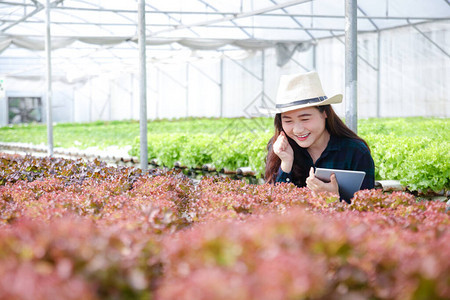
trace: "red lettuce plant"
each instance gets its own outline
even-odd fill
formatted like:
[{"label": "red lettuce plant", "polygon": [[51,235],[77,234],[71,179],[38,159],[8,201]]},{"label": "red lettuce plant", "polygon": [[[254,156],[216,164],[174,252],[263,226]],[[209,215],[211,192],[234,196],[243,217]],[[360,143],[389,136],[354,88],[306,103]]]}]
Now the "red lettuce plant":
[{"label": "red lettuce plant", "polygon": [[198,185],[179,172],[156,170],[145,173],[133,168],[112,168],[98,161],[90,162],[1,155],[0,163],[0,299],[133,299],[140,298],[175,299],[450,299],[450,215],[444,202],[418,201],[409,193],[385,193],[379,190],[364,190],[356,193],[351,206],[327,193],[314,193],[306,188],[297,188],[291,184],[253,185],[240,181],[217,177],[203,178]]}]

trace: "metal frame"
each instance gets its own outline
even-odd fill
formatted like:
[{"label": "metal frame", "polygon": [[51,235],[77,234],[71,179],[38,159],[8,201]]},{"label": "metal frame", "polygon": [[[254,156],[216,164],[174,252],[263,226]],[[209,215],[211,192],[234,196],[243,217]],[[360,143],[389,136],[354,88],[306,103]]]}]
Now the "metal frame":
[{"label": "metal frame", "polygon": [[46,108],[47,130],[47,145],[48,149],[47,151],[49,156],[53,156],[53,146],[54,148],[53,139],[53,128],[52,105],[52,73],[51,50],[51,32],[50,27],[51,23],[50,14],[52,4],[58,4],[59,0],[52,3],[50,3],[50,0],[46,0],[45,10],[46,14],[46,28],[45,41],[46,63],[46,97],[47,103]]},{"label": "metal frame", "polygon": [[[141,148],[141,169],[146,170],[148,165],[147,156],[147,100],[146,87],[147,83],[146,70],[146,37],[155,37],[185,29],[189,30],[194,36],[200,36],[195,29],[199,27],[222,28],[238,28],[248,39],[253,39],[253,34],[249,33],[249,29],[303,30],[310,37],[309,41],[318,41],[312,32],[317,31],[329,31],[329,37],[337,37],[336,32],[342,32],[344,29],[305,27],[297,18],[309,17],[314,18],[345,18],[346,74],[345,80],[346,92],[346,121],[350,128],[356,132],[357,124],[356,90],[357,82],[356,72],[357,64],[357,19],[367,19],[373,25],[373,32],[378,32],[378,66],[369,65],[377,72],[377,116],[379,115],[380,89],[380,31],[401,27],[395,26],[385,29],[378,26],[374,20],[405,20],[407,24],[401,26],[410,26],[414,28],[441,51],[446,57],[450,57],[447,51],[424,34],[416,25],[420,23],[444,20],[449,18],[435,17],[407,17],[371,16],[356,5],[358,0],[345,0],[345,15],[290,14],[286,8],[308,2],[314,2],[310,0],[291,0],[280,4],[274,0],[270,0],[272,6],[247,12],[222,12],[205,0],[196,0],[214,11],[210,12],[197,12],[161,11],[144,0],[139,0],[137,10],[109,9],[84,1],[80,0],[83,4],[90,3],[94,8],[81,8],[60,6],[63,0],[46,1],[45,6],[35,0],[30,0],[34,3],[2,2],[0,5],[7,6],[35,7],[30,13],[26,13],[19,19],[5,19],[0,21],[0,33],[7,34],[8,30],[20,24],[35,24],[41,21],[29,20],[45,8],[45,25],[46,31],[45,38],[47,99],[48,155],[53,156],[53,139],[51,105],[52,99],[51,37],[50,24],[61,25],[76,25],[81,23],[60,22],[50,23],[50,10],[113,12],[129,22],[123,23],[106,23],[96,22],[91,24],[98,27],[107,26],[137,26],[138,30],[137,36],[138,40],[140,80],[140,126]],[[239,25],[236,21],[240,19],[259,16],[282,17],[289,17],[299,27],[273,26],[247,26]],[[192,14],[219,16],[215,19],[185,24],[173,16],[174,15]],[[152,23],[146,24],[146,13],[151,17],[154,14],[164,14],[169,20],[174,21],[175,25]],[[262,82],[262,93],[257,96],[264,100],[264,58],[262,64],[262,78],[258,77],[236,61],[243,69]],[[219,84],[221,91],[221,116],[223,112],[223,75]],[[125,13],[137,13],[137,21],[124,15]],[[156,31],[150,31],[149,28],[166,27]],[[270,13],[276,10],[281,10],[284,14]],[[219,25],[224,22],[229,22],[233,25]],[[189,64],[186,70],[186,76],[189,77]],[[363,15],[357,16],[358,9]],[[442,0],[448,5],[450,5],[448,0]],[[224,70],[221,66],[221,75]],[[305,69],[305,67],[295,62]]]},{"label": "metal frame", "polygon": [[[285,8],[291,6],[314,1],[310,0],[293,0],[280,4],[274,0],[269,0],[274,4],[272,7],[246,12],[224,12],[220,11],[205,0],[196,0],[214,10],[213,12],[199,11],[161,11],[158,8],[147,3],[145,11],[146,15],[162,14],[179,24],[171,26],[174,28],[159,31],[151,33],[152,36],[165,32],[172,32],[179,29],[203,26],[222,28],[227,27],[212,24],[227,21],[233,22],[234,27],[238,28],[249,37],[253,36],[246,31],[251,26],[240,26],[234,21],[241,18],[264,16],[286,18],[290,18],[300,26],[293,28],[287,28],[275,26],[252,26],[252,28],[269,29],[292,29],[310,31],[314,30],[325,31],[330,28],[310,27],[306,27],[295,18],[323,18],[344,19],[345,15],[290,14]],[[137,26],[137,19],[131,19],[123,14],[133,13],[137,15],[137,10],[127,9],[111,9],[102,7],[87,1],[79,1],[90,4],[93,8],[83,7],[71,7],[58,5],[63,2],[60,0],[54,0],[50,6],[52,10],[67,11],[111,12],[116,14],[128,22],[113,23],[106,23],[96,22],[91,24],[98,26],[112,25],[123,26]],[[34,0],[33,4],[4,1],[0,3],[2,6],[34,7],[33,11],[16,20],[2,18],[1,23],[3,24],[12,23],[0,29],[4,34],[13,27],[21,23],[25,23],[36,24],[36,20],[28,20],[46,7]],[[383,30],[376,26],[375,20],[405,20],[410,25],[415,25],[410,21],[432,21],[449,20],[445,17],[431,17],[427,16],[423,17],[419,16],[409,17],[383,16],[371,16],[366,12],[361,15],[357,16],[357,19],[367,19],[374,25],[374,31]],[[183,24],[171,15],[198,15],[221,16],[221,18],[190,24]],[[166,26],[170,26],[166,24],[148,23],[147,27]],[[55,24],[77,25],[77,23],[63,22],[55,22]],[[283,14],[270,12],[281,8]],[[316,38],[311,34],[311,41]],[[441,0],[443,1],[449,5],[448,0]],[[397,25],[389,28],[390,29],[397,28]],[[362,11],[359,6],[357,10]],[[342,29],[332,29],[335,30],[344,30]]]},{"label": "metal frame", "polygon": [[138,0],[138,12],[139,18],[138,22],[139,40],[139,70],[140,78],[139,83],[140,115],[140,166],[143,171],[147,171],[148,165],[148,155],[147,126],[147,88],[146,55],[146,31],[145,4],[145,0]]}]

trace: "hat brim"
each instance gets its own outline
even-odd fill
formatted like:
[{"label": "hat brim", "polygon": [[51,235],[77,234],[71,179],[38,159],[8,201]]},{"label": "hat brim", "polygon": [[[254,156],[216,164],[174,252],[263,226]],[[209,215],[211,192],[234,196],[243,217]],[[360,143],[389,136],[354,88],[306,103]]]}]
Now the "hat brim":
[{"label": "hat brim", "polygon": [[282,113],[299,109],[304,108],[317,106],[321,106],[340,103],[342,102],[343,95],[342,94],[338,94],[319,102],[315,102],[304,104],[296,105],[280,108],[276,108],[272,111],[275,113]]}]

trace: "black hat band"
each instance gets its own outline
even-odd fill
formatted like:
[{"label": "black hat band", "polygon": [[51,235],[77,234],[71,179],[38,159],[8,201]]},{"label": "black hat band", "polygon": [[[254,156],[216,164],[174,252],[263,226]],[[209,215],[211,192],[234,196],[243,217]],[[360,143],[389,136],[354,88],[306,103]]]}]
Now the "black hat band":
[{"label": "black hat band", "polygon": [[323,101],[329,98],[326,97],[328,96],[322,96],[320,97],[312,98],[303,100],[299,100],[288,103],[282,104],[276,104],[276,108],[282,108],[299,105],[315,103]]}]

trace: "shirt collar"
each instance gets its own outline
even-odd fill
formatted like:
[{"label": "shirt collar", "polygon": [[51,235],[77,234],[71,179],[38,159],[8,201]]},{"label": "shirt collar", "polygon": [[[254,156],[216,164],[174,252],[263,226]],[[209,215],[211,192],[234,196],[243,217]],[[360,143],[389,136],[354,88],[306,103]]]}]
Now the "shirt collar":
[{"label": "shirt collar", "polygon": [[342,145],[342,139],[339,138],[339,137],[332,135],[330,135],[330,139],[326,148],[324,151],[324,152],[331,151],[338,151],[341,149]]}]

